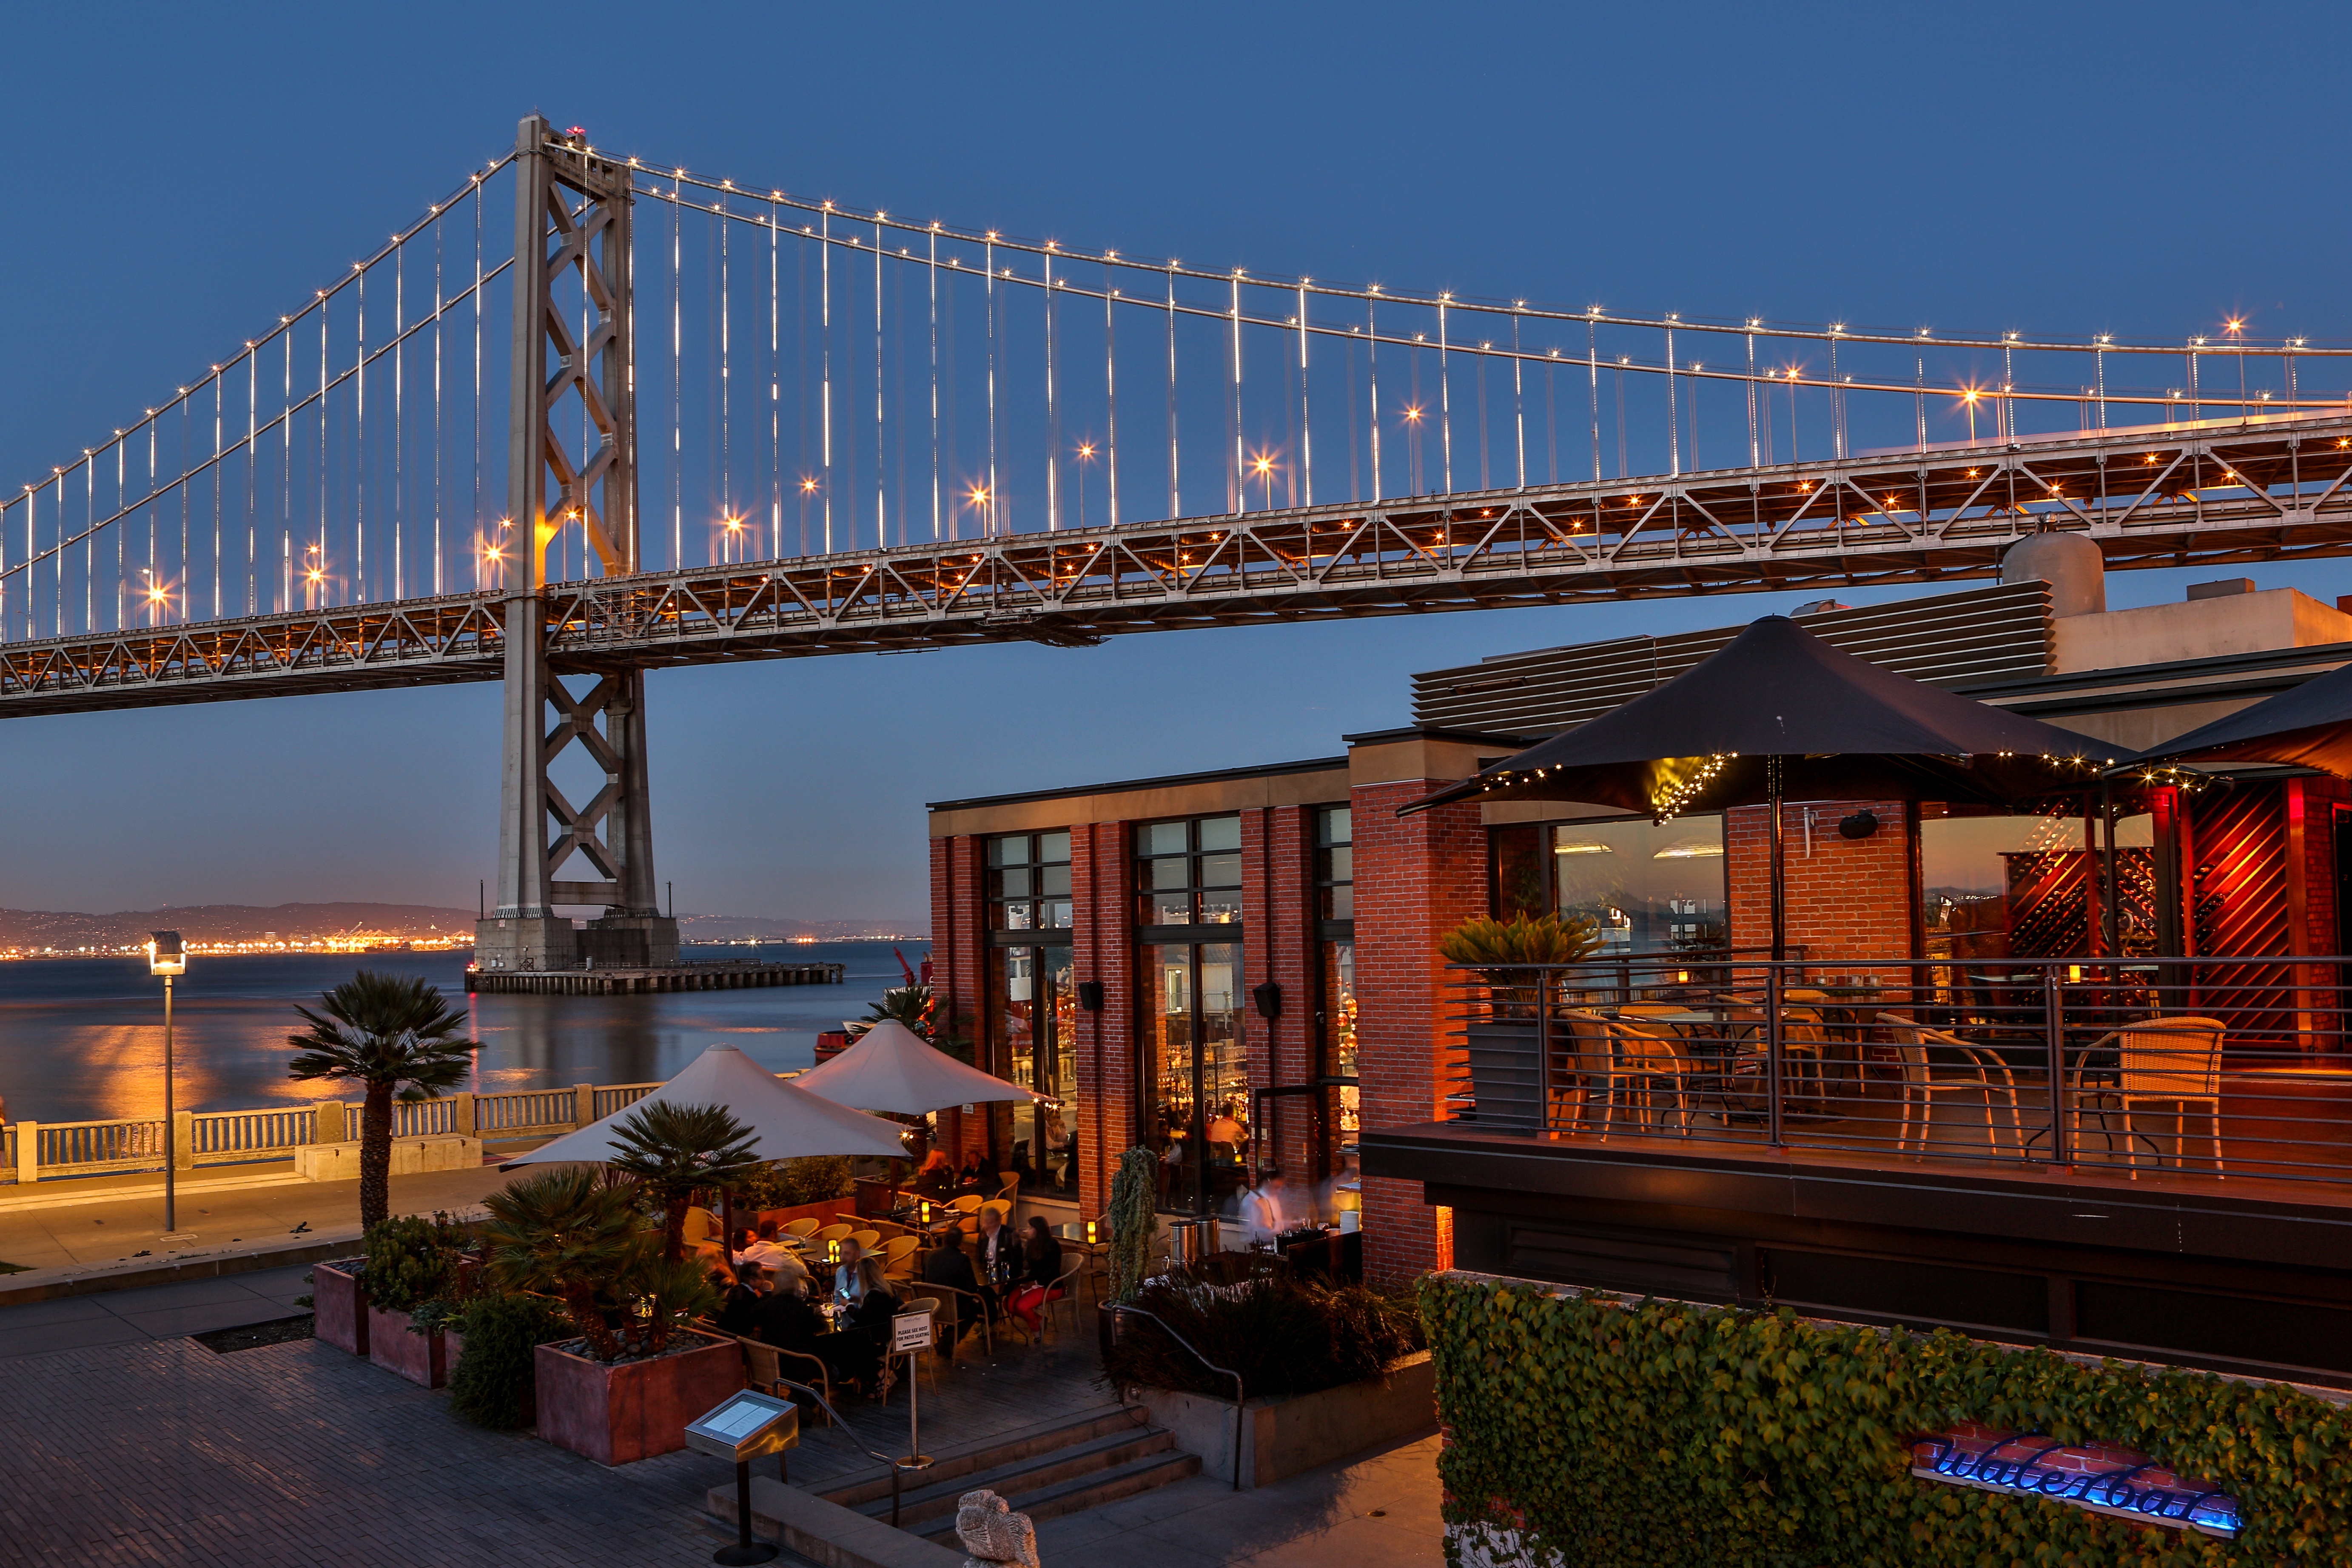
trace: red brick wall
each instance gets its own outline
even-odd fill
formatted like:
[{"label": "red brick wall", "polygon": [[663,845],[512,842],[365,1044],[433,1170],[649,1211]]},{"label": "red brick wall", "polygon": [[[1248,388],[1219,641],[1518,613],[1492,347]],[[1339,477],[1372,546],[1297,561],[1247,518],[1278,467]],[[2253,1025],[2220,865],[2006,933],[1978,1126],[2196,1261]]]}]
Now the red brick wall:
[{"label": "red brick wall", "polygon": [[[1476,803],[1457,804],[1399,818],[1396,808],[1430,794],[1450,780],[1405,780],[1360,786],[1353,791],[1357,980],[1361,1005],[1359,1038],[1363,1127],[1370,1131],[1437,1120],[1461,1056],[1454,1042],[1438,939],[1460,921],[1487,912],[1486,833]],[[1362,1184],[1367,1279],[1398,1285],[1428,1269],[1451,1267],[1451,1214],[1427,1205],[1417,1183],[1367,1176]]]},{"label": "red brick wall", "polygon": [[[969,836],[932,839],[932,956],[935,989],[940,992],[947,1029],[974,1040],[976,1063],[992,1071],[992,1042],[987,1038],[984,999],[985,901],[982,896],[982,844]],[[940,1143],[960,1163],[967,1148],[989,1146],[988,1118],[984,1111],[969,1115],[951,1110],[939,1114]]]},{"label": "red brick wall", "polygon": [[[1315,1076],[1316,938],[1310,870],[1311,808],[1282,805],[1243,813],[1244,961],[1250,987],[1270,982],[1281,987],[1280,1014],[1273,1021],[1258,1017],[1253,1000],[1245,1017],[1251,1081],[1257,1088],[1306,1085]],[[1295,1187],[1303,1187],[1322,1175],[1312,1165],[1314,1113],[1309,1097],[1286,1095],[1262,1101],[1264,1125],[1255,1128],[1257,1161],[1279,1165]]]},{"label": "red brick wall", "polygon": [[1132,865],[1127,823],[1081,825],[1073,828],[1074,980],[1102,984],[1105,1002],[1099,1012],[1078,1011],[1077,1095],[1073,1106],[1079,1145],[1079,1200],[1082,1215],[1097,1217],[1107,1211],[1110,1181],[1121,1153],[1133,1143],[1137,1125],[1135,1006],[1131,941]]},{"label": "red brick wall", "polygon": [[[1903,969],[1872,970],[1869,960],[1916,957],[1917,840],[1912,816],[1901,801],[1785,804],[1782,808],[1787,936],[1792,959],[1801,947],[1809,968],[1839,973],[1878,974],[1887,984],[1907,984]],[[1725,824],[1730,941],[1737,947],[1764,949],[1771,944],[1769,807],[1757,806],[1730,809]],[[1839,837],[1839,821],[1864,809],[1876,815],[1880,825],[1874,836],[1854,841]],[[1803,813],[1812,813],[1811,851],[1807,851]]]}]

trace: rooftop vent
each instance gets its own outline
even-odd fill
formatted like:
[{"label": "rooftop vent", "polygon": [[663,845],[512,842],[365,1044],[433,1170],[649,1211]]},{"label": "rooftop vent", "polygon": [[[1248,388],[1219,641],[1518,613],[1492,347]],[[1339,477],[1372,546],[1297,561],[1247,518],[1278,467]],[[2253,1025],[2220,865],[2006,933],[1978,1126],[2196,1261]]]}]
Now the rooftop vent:
[{"label": "rooftop vent", "polygon": [[2193,601],[2250,594],[2256,590],[2252,580],[2245,578],[2232,578],[2189,585],[2187,591],[2187,600]]}]

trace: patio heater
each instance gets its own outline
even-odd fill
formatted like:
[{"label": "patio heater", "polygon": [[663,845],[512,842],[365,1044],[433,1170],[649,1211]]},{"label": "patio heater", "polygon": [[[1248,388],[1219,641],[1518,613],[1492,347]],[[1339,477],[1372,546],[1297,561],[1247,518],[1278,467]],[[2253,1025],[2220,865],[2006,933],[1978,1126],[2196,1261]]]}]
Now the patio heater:
[{"label": "patio heater", "polygon": [[184,1239],[176,1224],[176,1121],[173,1094],[173,994],[174,978],[185,973],[186,955],[180,933],[175,931],[152,931],[146,948],[152,973],[163,981],[163,1069],[165,1185],[163,1239]]}]

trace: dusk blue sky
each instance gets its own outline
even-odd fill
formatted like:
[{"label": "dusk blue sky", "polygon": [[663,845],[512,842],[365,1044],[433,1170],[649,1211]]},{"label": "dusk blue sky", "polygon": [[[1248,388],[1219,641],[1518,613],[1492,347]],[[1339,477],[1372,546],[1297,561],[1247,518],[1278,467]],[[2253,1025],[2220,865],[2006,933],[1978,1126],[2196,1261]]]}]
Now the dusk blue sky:
[{"label": "dusk blue sky", "polygon": [[[524,112],[589,126],[598,145],[862,205],[1253,270],[1633,310],[2177,339],[2245,314],[2253,332],[2347,342],[2346,13],[2330,6],[1182,5],[541,5],[28,7],[9,13],[0,121],[8,172],[0,253],[0,485],[41,476],[301,299],[510,142]],[[1128,637],[1080,652],[1021,646],[656,673],[650,682],[657,865],[684,910],[826,919],[925,915],[923,801],[1335,753],[1340,733],[1402,722],[1410,672],[1516,648],[1740,622],[1790,603],[1758,595]],[[179,903],[363,899],[465,905],[494,868],[498,689],[488,685],[11,721],[0,732],[0,905],[98,910]],[[2147,571],[2110,579],[2117,605],[2177,598],[2197,574]],[[2333,563],[2250,573],[2329,599],[2352,588],[2352,567]]]}]

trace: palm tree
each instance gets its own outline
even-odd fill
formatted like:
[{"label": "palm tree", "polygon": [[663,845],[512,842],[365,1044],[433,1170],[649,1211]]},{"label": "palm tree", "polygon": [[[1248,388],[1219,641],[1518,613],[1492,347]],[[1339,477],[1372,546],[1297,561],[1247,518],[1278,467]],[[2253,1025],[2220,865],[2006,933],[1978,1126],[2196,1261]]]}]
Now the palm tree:
[{"label": "palm tree", "polygon": [[364,1085],[361,1138],[360,1203],[363,1228],[388,1217],[393,1100],[420,1101],[436,1097],[467,1080],[476,1043],[465,1037],[466,1013],[447,1006],[437,989],[417,978],[362,972],[322,995],[324,1016],[298,1005],[310,1028],[287,1038],[298,1053],[289,1063],[289,1075],[296,1079],[346,1079]]},{"label": "palm tree", "polygon": [[495,1283],[509,1289],[546,1291],[562,1298],[578,1330],[599,1360],[611,1362],[622,1353],[621,1342],[605,1321],[598,1299],[600,1288],[616,1285],[635,1270],[646,1251],[647,1234],[640,1230],[632,1185],[607,1184],[594,1167],[576,1166],[553,1168],[517,1181],[483,1200],[491,1217],[483,1227],[487,1272]]},{"label": "palm tree", "polygon": [[696,1190],[709,1188],[727,1189],[740,1185],[765,1162],[752,1151],[757,1138],[721,1105],[681,1105],[657,1100],[640,1105],[614,1128],[617,1149],[606,1163],[634,1177],[665,1205],[664,1258],[674,1262],[684,1257],[683,1223]]}]

